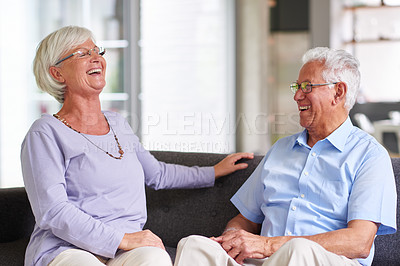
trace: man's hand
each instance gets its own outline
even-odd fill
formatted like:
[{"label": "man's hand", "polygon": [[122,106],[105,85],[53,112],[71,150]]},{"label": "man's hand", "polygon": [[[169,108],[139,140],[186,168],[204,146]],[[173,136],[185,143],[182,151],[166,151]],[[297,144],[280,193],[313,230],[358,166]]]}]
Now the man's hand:
[{"label": "man's hand", "polygon": [[221,244],[222,248],[228,253],[228,255],[235,259],[239,264],[243,264],[244,260],[247,258],[262,259],[270,256],[284,244],[284,243],[290,239],[287,237],[265,237],[253,234],[248,232],[244,230],[227,230],[222,236],[218,237],[212,237],[211,239]]},{"label": "man's hand", "polygon": [[139,247],[150,246],[157,247],[161,248],[165,250],[165,248],[160,238],[149,230],[138,231],[140,232],[130,233],[126,233],[123,238],[119,246],[119,249],[126,250],[131,250]]}]

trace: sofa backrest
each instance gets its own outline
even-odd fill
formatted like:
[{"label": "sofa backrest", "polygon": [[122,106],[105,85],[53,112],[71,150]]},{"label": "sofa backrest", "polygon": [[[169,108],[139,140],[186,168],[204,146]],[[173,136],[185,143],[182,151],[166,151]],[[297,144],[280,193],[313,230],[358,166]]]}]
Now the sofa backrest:
[{"label": "sofa backrest", "polygon": [[[372,266],[373,265],[400,265],[400,232],[398,231],[394,234],[377,236],[375,240],[375,254]],[[400,206],[400,158],[392,158],[392,163],[395,177],[397,192],[397,226],[400,226],[400,214],[398,210]]]},{"label": "sofa backrest", "polygon": [[[262,156],[257,156],[252,160],[245,160],[249,165],[247,169],[241,170],[217,180],[214,187],[210,188],[197,189],[163,190],[156,191],[146,188],[148,216],[146,226],[161,238],[166,246],[175,247],[180,239],[189,235],[198,234],[206,236],[217,236],[221,234],[229,220],[238,214],[237,209],[230,203],[230,199],[233,195],[254,170],[262,158]],[[195,153],[163,152],[151,152],[157,159],[169,163],[175,163],[190,166],[212,166],[222,160],[227,155],[219,154]]]},{"label": "sofa backrest", "polygon": [[28,199],[26,192],[24,188],[4,188],[0,190],[0,243],[4,243],[19,240],[25,238],[29,238],[32,232],[34,224],[34,219]]}]

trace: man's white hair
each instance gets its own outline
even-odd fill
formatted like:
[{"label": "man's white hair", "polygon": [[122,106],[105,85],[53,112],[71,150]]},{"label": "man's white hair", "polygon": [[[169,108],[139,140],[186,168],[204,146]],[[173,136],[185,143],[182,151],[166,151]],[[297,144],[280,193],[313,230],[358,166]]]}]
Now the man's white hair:
[{"label": "man's white hair", "polygon": [[309,62],[316,61],[321,62],[325,67],[322,73],[324,79],[327,83],[334,82],[343,82],[347,84],[347,91],[345,105],[345,109],[346,107],[349,112],[355,103],[360,84],[360,74],[359,67],[360,63],[355,57],[346,51],[337,49],[332,49],[325,47],[317,47],[307,51],[303,56],[302,60],[304,65]]}]

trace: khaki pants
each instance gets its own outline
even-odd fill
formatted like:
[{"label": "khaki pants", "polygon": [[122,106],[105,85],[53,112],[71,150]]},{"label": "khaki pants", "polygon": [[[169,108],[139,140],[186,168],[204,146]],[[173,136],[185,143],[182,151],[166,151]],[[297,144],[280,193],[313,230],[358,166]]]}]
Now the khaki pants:
[{"label": "khaki pants", "polygon": [[[359,262],[355,259],[349,259],[346,257],[338,255],[328,251],[315,242],[301,238],[295,238],[285,244],[275,253],[271,257],[264,259],[250,259],[246,260],[244,265],[261,266],[282,266],[286,265],[291,266],[336,266],[340,265],[353,266],[360,266]],[[217,242],[202,236],[190,236],[181,240],[178,245],[177,254],[174,266],[241,266],[236,261],[229,256]]]},{"label": "khaki pants", "polygon": [[113,266],[120,266],[124,265],[128,266],[172,266],[172,262],[168,253],[164,250],[160,248],[154,247],[140,247],[142,248],[137,248],[130,251],[119,251],[115,258],[107,260],[98,257],[89,252],[83,250],[75,249],[71,249],[64,251],[57,256],[48,266],[102,266],[106,265]]}]

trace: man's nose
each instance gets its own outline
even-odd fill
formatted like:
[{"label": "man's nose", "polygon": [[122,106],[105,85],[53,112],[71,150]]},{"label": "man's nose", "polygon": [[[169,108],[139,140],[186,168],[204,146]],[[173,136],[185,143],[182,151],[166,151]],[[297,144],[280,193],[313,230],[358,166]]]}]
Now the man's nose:
[{"label": "man's nose", "polygon": [[296,102],[302,99],[304,99],[305,94],[300,87],[295,93],[293,97],[293,98]]}]

